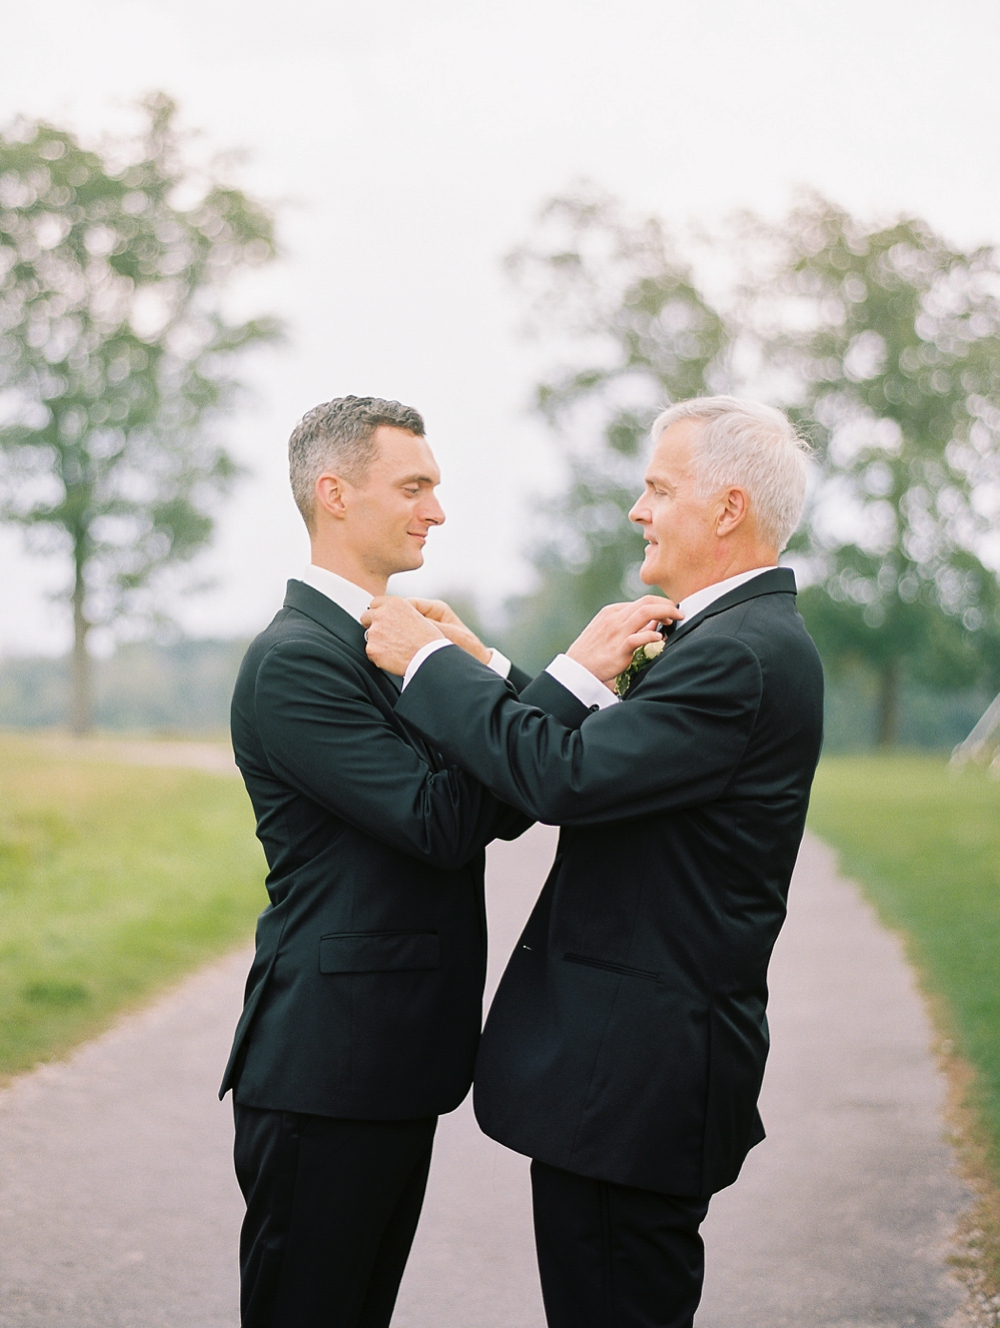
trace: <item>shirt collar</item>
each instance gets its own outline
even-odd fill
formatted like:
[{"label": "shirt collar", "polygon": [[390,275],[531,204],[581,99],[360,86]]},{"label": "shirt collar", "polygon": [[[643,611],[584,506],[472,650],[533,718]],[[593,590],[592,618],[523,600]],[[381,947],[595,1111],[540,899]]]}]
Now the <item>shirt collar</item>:
[{"label": "shirt collar", "polygon": [[327,569],[311,564],[305,570],[300,580],[326,596],[358,622],[369,606],[373,595],[345,578]]},{"label": "shirt collar", "polygon": [[762,567],[741,573],[692,593],[677,605],[684,616],[683,621],[687,621],[705,609],[722,596],[765,572],[773,570],[773,567]]}]

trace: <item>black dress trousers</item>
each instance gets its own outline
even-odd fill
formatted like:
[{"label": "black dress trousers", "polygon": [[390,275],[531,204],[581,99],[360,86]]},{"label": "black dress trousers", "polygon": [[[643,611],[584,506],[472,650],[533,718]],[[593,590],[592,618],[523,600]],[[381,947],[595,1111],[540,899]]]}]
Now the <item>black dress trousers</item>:
[{"label": "black dress trousers", "polygon": [[241,1328],[388,1328],[422,1205],[437,1118],[397,1121],[352,1120],[254,1108],[235,1103],[235,1168],[247,1206],[240,1242]]},{"label": "black dress trousers", "polygon": [[535,1161],[531,1165],[535,1235],[544,1304],[549,1328],[691,1328],[701,1294],[704,1274],[704,1254],[699,1229],[708,1209],[709,1200],[674,1196],[589,1178]]}]

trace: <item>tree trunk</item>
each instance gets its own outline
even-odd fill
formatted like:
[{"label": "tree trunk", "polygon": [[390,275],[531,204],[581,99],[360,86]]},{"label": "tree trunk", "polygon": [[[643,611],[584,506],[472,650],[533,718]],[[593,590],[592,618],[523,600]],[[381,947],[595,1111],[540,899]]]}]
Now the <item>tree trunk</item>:
[{"label": "tree trunk", "polygon": [[71,730],[75,736],[82,736],[90,730],[92,723],[91,660],[87,650],[87,638],[91,625],[86,617],[85,610],[86,587],[84,574],[85,564],[78,552],[75,561],[75,576],[72,600],[73,610],[74,638],[71,665],[71,701],[70,716]]},{"label": "tree trunk", "polygon": [[893,660],[888,663],[881,673],[877,712],[877,722],[876,745],[880,748],[887,748],[896,744],[898,724],[899,670],[898,662]]}]

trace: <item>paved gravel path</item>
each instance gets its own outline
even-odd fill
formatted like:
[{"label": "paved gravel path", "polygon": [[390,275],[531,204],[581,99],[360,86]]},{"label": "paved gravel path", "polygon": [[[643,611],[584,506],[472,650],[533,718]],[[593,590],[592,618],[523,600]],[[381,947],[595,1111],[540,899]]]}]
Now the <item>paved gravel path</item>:
[{"label": "paved gravel path", "polygon": [[[828,851],[807,840],[793,887],[791,912],[772,964],[772,1052],[761,1106],[771,1137],[752,1154],[738,1184],[715,1199],[706,1227],[709,1278],[697,1328],[941,1328],[959,1323],[960,1293],[945,1271],[946,1237],[966,1196],[952,1173],[939,1115],[943,1089],[927,1051],[930,1031],[896,940],[880,929],[852,886],[838,879]],[[61,1064],[41,1068],[0,1095],[0,1328],[236,1328],[235,1252],[242,1204],[230,1170],[231,1117],[214,1095],[239,1005],[249,954],[240,952],[200,973]],[[545,1328],[531,1248],[526,1161],[479,1135],[467,1105],[442,1121],[425,1212],[394,1320],[394,1328]],[[538,827],[517,843],[491,849],[490,884],[494,977],[514,941],[553,852],[554,833]]]}]

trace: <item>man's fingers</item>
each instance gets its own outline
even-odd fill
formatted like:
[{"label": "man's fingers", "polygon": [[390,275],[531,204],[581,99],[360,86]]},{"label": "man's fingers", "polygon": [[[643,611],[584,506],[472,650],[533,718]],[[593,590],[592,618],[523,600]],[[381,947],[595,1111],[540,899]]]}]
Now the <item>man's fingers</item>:
[{"label": "man's fingers", "polygon": [[407,602],[418,612],[423,616],[435,621],[440,621],[446,618],[449,607],[442,601],[417,597],[407,597]]},{"label": "man's fingers", "polygon": [[391,620],[401,614],[405,617],[415,612],[412,607],[406,600],[396,596],[375,596],[371,601],[369,607],[361,614],[360,621],[364,627],[369,628],[377,618],[387,616]]},{"label": "man's fingers", "polygon": [[608,606],[615,612],[619,622],[625,626],[630,627],[634,624],[650,622],[667,622],[679,620],[684,616],[673,601],[660,596],[645,596],[636,601],[620,605]]},{"label": "man's fingers", "polygon": [[613,609],[619,609],[625,612],[647,610],[647,617],[652,617],[666,606],[671,606],[674,602],[662,596],[645,595],[635,600],[609,606]]},{"label": "man's fingers", "polygon": [[625,646],[631,653],[643,646],[658,642],[662,642],[662,637],[658,631],[643,630],[635,633],[626,638]]},{"label": "man's fingers", "polygon": [[407,599],[407,602],[423,616],[437,623],[445,622],[457,625],[461,625],[461,620],[448,603],[442,600],[415,597]]},{"label": "man's fingers", "polygon": [[681,619],[684,615],[680,611],[678,607],[673,601],[659,597],[648,597],[649,602],[642,605],[643,610],[652,618],[662,621],[672,621]]},{"label": "man's fingers", "polygon": [[684,617],[671,602],[660,600],[659,603],[648,604],[638,603],[622,625],[628,631],[634,632],[649,625],[649,630],[654,630],[654,625],[659,622],[672,622]]}]

